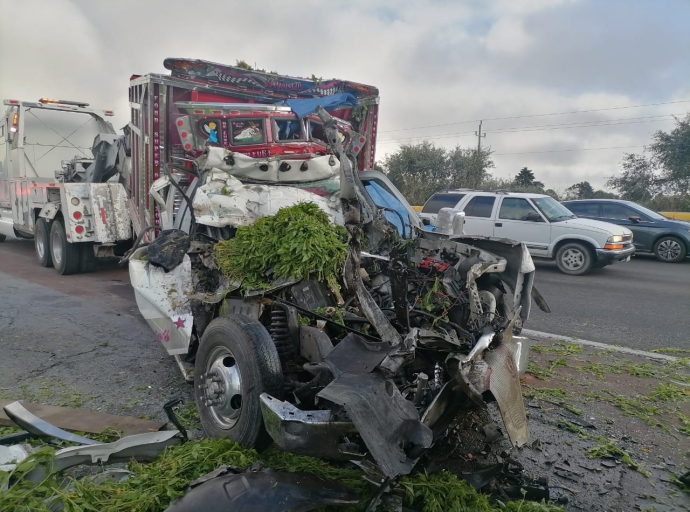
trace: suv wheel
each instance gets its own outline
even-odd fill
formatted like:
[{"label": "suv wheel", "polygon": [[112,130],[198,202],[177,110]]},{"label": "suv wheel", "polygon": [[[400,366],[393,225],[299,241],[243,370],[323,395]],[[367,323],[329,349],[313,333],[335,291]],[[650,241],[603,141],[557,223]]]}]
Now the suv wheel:
[{"label": "suv wheel", "polygon": [[663,262],[674,263],[682,261],[686,255],[686,249],[683,243],[679,239],[672,237],[662,237],[654,244],[654,253],[657,259]]},{"label": "suv wheel", "polygon": [[593,259],[590,251],[584,244],[572,242],[573,243],[567,243],[560,247],[556,256],[556,262],[559,270],[565,274],[577,276],[585,274],[590,271],[593,265]]}]

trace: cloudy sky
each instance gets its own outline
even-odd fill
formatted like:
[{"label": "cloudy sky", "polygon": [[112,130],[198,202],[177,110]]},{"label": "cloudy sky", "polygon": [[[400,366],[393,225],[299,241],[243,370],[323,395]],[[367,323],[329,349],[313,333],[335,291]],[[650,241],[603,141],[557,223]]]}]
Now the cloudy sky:
[{"label": "cloudy sky", "polygon": [[690,110],[690,29],[690,0],[403,0],[293,1],[183,0],[0,0],[0,98],[36,99],[43,96],[87,101],[99,108],[117,110],[116,126],[127,124],[127,91],[129,75],[163,71],[164,57],[191,57],[232,64],[237,58],[283,74],[342,78],[378,86],[382,95],[378,153],[379,160],[402,144],[426,138],[444,147],[477,145],[474,133],[481,118],[487,136],[482,142],[493,150],[497,176],[510,177],[525,165],[534,170],[537,178],[559,191],[582,179],[601,187],[607,176],[615,173],[625,152],[639,152],[655,130],[673,128],[672,115],[683,115]]}]

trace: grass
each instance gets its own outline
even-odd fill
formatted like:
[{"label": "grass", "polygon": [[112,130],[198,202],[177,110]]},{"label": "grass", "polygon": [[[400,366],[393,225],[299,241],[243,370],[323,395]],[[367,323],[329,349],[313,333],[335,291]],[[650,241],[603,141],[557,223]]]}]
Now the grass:
[{"label": "grass", "polygon": [[655,389],[649,395],[652,400],[656,402],[684,402],[690,400],[690,388],[683,387],[670,383],[662,383]]},{"label": "grass", "polygon": [[611,457],[619,459],[629,467],[648,477],[652,475],[650,472],[643,469],[642,465],[634,462],[628,453],[617,446],[612,442],[599,445],[592,448],[587,451],[587,457],[592,458],[606,458]]},{"label": "grass", "polygon": [[554,354],[558,355],[565,356],[573,355],[582,353],[582,346],[578,344],[556,343],[552,345],[533,345],[531,348],[532,351],[539,353],[543,353]]},{"label": "grass", "polygon": [[583,414],[582,410],[567,402],[567,399],[571,398],[571,396],[566,390],[555,388],[530,388],[523,391],[523,395],[526,397],[557,405],[569,411],[574,414],[579,415]]},{"label": "grass", "polygon": [[[329,464],[322,460],[270,450],[260,455],[253,450],[243,448],[231,441],[205,439],[169,448],[155,460],[147,464],[131,462],[128,469],[134,474],[122,483],[110,482],[95,484],[87,480],[70,480],[66,488],[59,475],[52,473],[36,486],[21,478],[40,464],[49,464],[53,453],[52,449],[44,448],[25,461],[12,473],[0,473],[0,486],[11,478],[17,482],[2,494],[2,509],[17,512],[48,511],[47,504],[62,502],[64,512],[118,512],[122,511],[157,512],[164,510],[174,499],[182,495],[188,483],[224,464],[242,469],[258,461],[273,469],[292,472],[306,472],[337,482],[358,492],[362,498],[361,505],[350,510],[363,511],[376,489],[364,479],[364,473],[359,470]],[[404,477],[397,492],[401,493],[405,505],[421,512],[496,512],[500,510],[514,512],[563,512],[561,508],[548,504],[520,500],[494,504],[489,497],[478,492],[454,475],[446,472],[430,475],[420,473]]]}]

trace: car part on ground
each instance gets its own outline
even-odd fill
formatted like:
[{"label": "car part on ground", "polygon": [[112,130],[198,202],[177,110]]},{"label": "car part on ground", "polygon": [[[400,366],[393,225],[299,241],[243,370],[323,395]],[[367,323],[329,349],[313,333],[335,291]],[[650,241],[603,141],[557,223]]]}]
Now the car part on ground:
[{"label": "car part on ground", "polygon": [[6,414],[15,424],[30,433],[40,437],[57,438],[65,441],[72,442],[82,445],[87,445],[100,444],[99,442],[63,430],[47,422],[36,416],[29,411],[18,401],[17,401],[2,407]]},{"label": "car part on ground", "polygon": [[343,506],[353,506],[359,504],[359,498],[353,491],[334,482],[322,479],[307,473],[291,473],[268,470],[238,472],[226,466],[220,468],[190,484],[184,496],[170,505],[165,512],[224,512],[228,510],[260,512],[305,512],[326,507]]}]

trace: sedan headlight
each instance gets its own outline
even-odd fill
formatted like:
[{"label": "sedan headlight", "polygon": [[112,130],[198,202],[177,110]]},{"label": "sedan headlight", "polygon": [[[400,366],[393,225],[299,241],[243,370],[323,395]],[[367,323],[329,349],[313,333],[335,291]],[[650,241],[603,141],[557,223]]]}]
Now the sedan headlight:
[{"label": "sedan headlight", "polygon": [[619,243],[623,242],[623,235],[615,235],[610,237],[609,237],[607,241],[609,243]]}]

